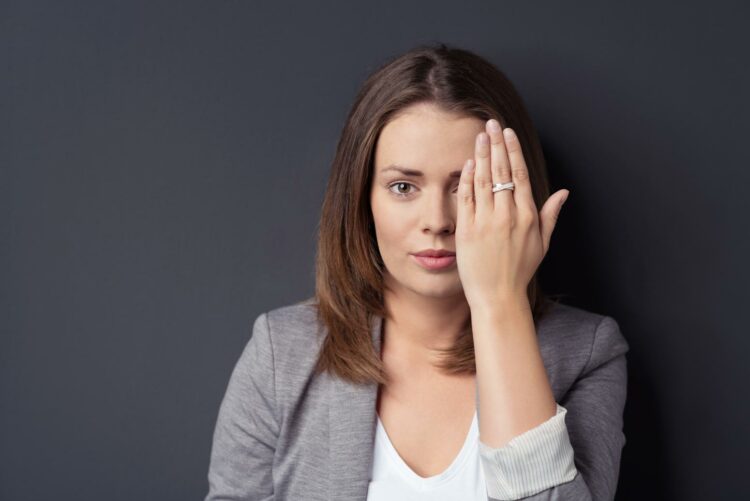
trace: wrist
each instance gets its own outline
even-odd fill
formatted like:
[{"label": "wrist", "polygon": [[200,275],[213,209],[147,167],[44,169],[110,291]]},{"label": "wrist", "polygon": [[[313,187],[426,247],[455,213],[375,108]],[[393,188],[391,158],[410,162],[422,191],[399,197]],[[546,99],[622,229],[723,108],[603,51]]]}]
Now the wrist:
[{"label": "wrist", "polygon": [[523,295],[517,294],[509,294],[498,297],[491,300],[483,301],[474,304],[470,304],[470,309],[472,316],[483,317],[503,318],[520,313],[530,312],[531,308],[528,298],[525,293]]}]

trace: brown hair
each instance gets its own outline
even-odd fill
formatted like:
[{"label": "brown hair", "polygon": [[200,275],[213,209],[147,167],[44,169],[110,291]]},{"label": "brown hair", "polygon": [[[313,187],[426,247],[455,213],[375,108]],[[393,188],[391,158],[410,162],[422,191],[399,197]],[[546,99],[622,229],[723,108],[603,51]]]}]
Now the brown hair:
[{"label": "brown hair", "polygon": [[[370,324],[373,313],[385,317],[383,298],[383,263],[376,241],[369,196],[373,174],[374,151],[380,132],[400,111],[413,104],[429,102],[446,111],[487,120],[494,117],[505,127],[512,127],[520,141],[529,172],[534,200],[539,210],[549,196],[549,183],[540,141],[520,97],[507,77],[488,61],[468,51],[440,44],[436,46],[419,46],[387,62],[370,75],[362,86],[349,113],[337,146],[322,206],[315,269],[316,276],[315,303],[319,324],[327,328],[315,369],[317,373],[328,372],[351,382],[384,384],[389,381],[372,341]],[[473,374],[476,370],[471,325],[469,321],[453,347],[443,352],[442,360],[437,366],[450,374]],[[535,322],[546,310],[551,300],[540,290],[536,272],[526,289]]]}]

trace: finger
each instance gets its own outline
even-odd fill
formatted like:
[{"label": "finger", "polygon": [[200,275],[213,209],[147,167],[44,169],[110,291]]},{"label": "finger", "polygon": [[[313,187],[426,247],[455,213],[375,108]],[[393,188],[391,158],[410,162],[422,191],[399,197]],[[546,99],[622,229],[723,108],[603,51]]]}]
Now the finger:
[{"label": "finger", "polygon": [[[500,123],[495,119],[490,119],[485,126],[489,135],[491,144],[491,170],[493,183],[507,183],[512,180],[511,169],[511,164],[507,152],[505,141]],[[512,205],[515,205],[513,191],[509,190],[503,190],[493,194],[495,211],[499,210],[512,211]]]},{"label": "finger", "polygon": [[543,253],[545,256],[549,248],[552,234],[559,218],[563,203],[567,200],[569,194],[569,190],[560,190],[551,196],[544,205],[539,214],[540,218],[540,229],[543,246]]},{"label": "finger", "polygon": [[459,181],[459,185],[457,191],[457,227],[466,228],[473,223],[475,211],[474,190],[474,163],[473,158],[464,163]]},{"label": "finger", "polygon": [[475,159],[476,165],[474,175],[475,218],[482,217],[482,214],[490,214],[494,209],[494,205],[493,194],[491,190],[492,182],[492,175],[490,169],[490,152],[489,137],[484,131],[477,135],[475,143]]},{"label": "finger", "polygon": [[516,206],[519,210],[531,211],[536,217],[537,209],[533,197],[532,188],[530,182],[528,169],[523,154],[521,144],[512,128],[505,128],[503,132],[507,151],[510,163],[510,168],[514,185],[514,198]]}]

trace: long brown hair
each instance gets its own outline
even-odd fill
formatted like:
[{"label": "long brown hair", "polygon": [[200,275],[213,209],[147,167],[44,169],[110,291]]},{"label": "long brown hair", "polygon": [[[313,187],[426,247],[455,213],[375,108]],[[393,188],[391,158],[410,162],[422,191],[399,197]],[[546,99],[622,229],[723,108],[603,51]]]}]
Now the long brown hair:
[{"label": "long brown hair", "polygon": [[[371,338],[371,322],[373,313],[385,318],[383,295],[383,279],[384,265],[377,245],[369,196],[373,174],[374,151],[381,129],[402,110],[414,104],[429,102],[446,111],[483,119],[498,118],[503,128],[512,127],[520,141],[529,172],[534,200],[539,211],[549,196],[549,183],[540,141],[519,95],[508,78],[495,66],[472,52],[440,44],[436,46],[419,46],[385,63],[370,75],[362,86],[348,115],[337,146],[321,210],[316,265],[316,283],[314,303],[320,325],[327,329],[315,368],[317,373],[326,372],[353,382],[387,384],[388,378]],[[452,347],[444,352],[438,367],[451,374],[473,374],[476,370],[471,326],[469,321]],[[540,290],[536,272],[526,289],[535,322],[546,311],[551,300]]]}]

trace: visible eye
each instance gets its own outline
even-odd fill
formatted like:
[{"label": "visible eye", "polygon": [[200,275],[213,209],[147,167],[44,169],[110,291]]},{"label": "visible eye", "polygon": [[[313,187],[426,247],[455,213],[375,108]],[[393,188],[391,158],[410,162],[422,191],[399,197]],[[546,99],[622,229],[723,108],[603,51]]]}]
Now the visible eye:
[{"label": "visible eye", "polygon": [[391,184],[388,188],[390,192],[399,197],[405,197],[409,195],[410,193],[395,192],[390,189],[394,187],[394,186],[398,187],[399,186],[413,186],[413,184],[406,182],[398,182]]},{"label": "visible eye", "polygon": [[[395,182],[388,186],[389,191],[398,197],[403,198],[409,196],[411,193],[396,192],[390,189],[394,187],[405,186],[415,186],[411,183],[405,182]],[[457,192],[458,186],[457,184],[453,192],[455,195]]]}]

